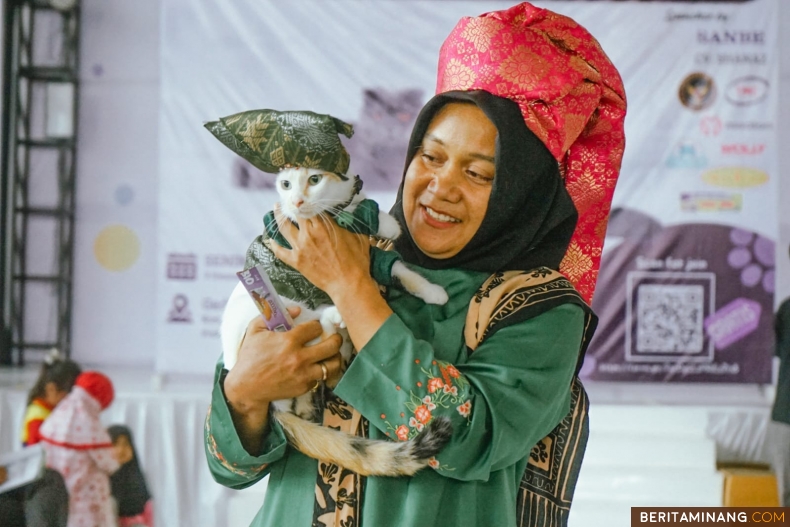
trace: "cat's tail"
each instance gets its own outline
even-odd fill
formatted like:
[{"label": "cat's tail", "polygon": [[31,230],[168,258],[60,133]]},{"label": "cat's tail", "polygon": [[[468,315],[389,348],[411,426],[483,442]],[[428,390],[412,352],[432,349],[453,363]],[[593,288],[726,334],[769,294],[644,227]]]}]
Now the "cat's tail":
[{"label": "cat's tail", "polygon": [[446,445],[452,434],[452,425],[448,417],[437,417],[427,424],[422,432],[412,440],[400,442],[384,440],[375,440],[354,436],[304,420],[290,413],[276,411],[272,414],[281,424],[291,444],[298,450],[309,457],[338,465],[364,476],[410,476],[426,466],[435,455]]}]

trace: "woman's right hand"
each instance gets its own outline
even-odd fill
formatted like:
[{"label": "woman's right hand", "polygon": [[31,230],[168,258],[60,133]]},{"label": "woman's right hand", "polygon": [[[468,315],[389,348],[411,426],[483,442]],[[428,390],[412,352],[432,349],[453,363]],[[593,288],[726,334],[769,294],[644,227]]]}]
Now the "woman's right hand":
[{"label": "woman's right hand", "polygon": [[[343,338],[336,334],[313,345],[306,344],[322,334],[322,329],[318,320],[299,324],[287,332],[269,331],[261,317],[256,317],[249,325],[239,350],[237,362],[224,379],[224,391],[238,432],[246,449],[251,453],[259,450],[262,431],[268,420],[268,407],[270,402],[299,396],[312,389],[323,376],[322,361],[326,368],[328,378],[335,378],[340,374],[341,358],[339,350]],[[288,308],[294,318],[299,314],[299,308]]]}]

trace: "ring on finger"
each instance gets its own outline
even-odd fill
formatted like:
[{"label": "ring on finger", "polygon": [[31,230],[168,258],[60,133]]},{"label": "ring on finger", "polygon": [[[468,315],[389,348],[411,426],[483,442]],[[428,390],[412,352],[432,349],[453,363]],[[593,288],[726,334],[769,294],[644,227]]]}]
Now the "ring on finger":
[{"label": "ring on finger", "polygon": [[320,366],[322,370],[322,377],[321,381],[324,382],[327,380],[328,376],[328,371],[326,366],[324,362],[322,361],[318,363]]},{"label": "ring on finger", "polygon": [[316,392],[321,384],[321,381],[316,379],[315,384],[311,389],[311,392]]}]

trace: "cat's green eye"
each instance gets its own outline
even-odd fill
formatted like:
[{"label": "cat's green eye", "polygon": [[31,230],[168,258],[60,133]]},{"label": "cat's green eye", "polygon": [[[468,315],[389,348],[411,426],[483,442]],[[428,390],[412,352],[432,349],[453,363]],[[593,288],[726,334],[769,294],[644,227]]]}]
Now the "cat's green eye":
[{"label": "cat's green eye", "polygon": [[280,182],[283,189],[289,189],[291,185],[291,184],[289,181],[285,180]]},{"label": "cat's green eye", "polygon": [[307,182],[311,185],[315,185],[319,183],[321,180],[323,176],[319,174],[313,174],[315,175],[311,175]]}]

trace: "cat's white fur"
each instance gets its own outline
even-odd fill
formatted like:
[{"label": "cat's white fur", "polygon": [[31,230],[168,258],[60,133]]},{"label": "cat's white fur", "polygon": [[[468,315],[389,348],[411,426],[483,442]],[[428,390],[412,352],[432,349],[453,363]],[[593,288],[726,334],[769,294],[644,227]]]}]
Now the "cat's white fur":
[{"label": "cat's white fur", "polygon": [[[315,414],[312,395],[309,391],[298,398],[272,402],[276,417],[283,426],[291,442],[306,455],[343,466],[364,475],[409,475],[424,467],[427,461],[423,459],[415,459],[413,449],[409,443],[363,440],[367,443],[364,449],[352,447],[351,441],[362,441],[307,421]],[[314,217],[329,211],[338,212],[335,207],[346,203],[353,192],[354,178],[344,180],[336,175],[315,169],[290,168],[279,172],[276,181],[281,213],[294,222]],[[222,318],[220,333],[225,367],[229,370],[235,366],[239,349],[249,323],[260,314],[240,282],[231,293]],[[338,332],[343,338],[340,352],[346,364],[353,351],[343,319],[334,305],[323,305],[313,309],[287,298],[281,298],[286,307],[297,306],[302,310],[295,323],[319,320],[325,333],[317,340]],[[446,291],[439,286],[431,283],[398,260],[392,267],[392,274],[406,291],[432,304],[444,304],[449,299]],[[395,240],[401,233],[400,226],[393,216],[380,211],[378,237]],[[365,197],[360,191],[343,210],[351,213]],[[290,417],[289,413],[303,418]]]}]

